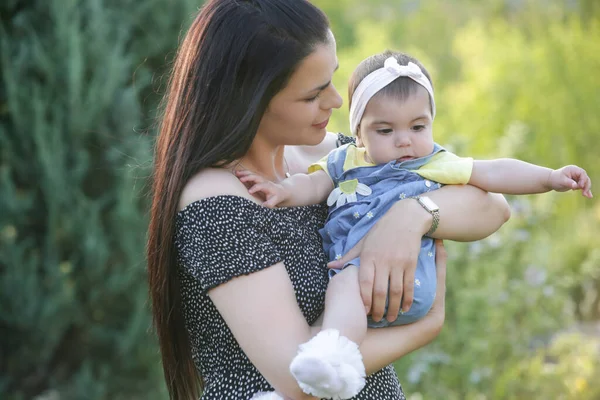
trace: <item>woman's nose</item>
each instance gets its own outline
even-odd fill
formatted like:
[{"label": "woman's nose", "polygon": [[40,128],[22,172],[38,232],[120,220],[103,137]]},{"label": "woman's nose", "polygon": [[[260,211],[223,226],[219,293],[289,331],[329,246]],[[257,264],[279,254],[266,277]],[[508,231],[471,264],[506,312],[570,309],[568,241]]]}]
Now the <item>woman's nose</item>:
[{"label": "woman's nose", "polygon": [[341,96],[333,84],[332,82],[327,90],[327,96],[326,101],[322,102],[323,109],[328,110],[334,108],[338,109],[343,105],[343,100]]}]

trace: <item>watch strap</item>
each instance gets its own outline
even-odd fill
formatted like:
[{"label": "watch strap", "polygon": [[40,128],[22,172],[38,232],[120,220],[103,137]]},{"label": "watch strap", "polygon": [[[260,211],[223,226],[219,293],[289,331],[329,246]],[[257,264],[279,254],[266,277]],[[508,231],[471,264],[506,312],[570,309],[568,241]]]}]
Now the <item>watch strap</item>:
[{"label": "watch strap", "polygon": [[439,208],[432,210],[424,204],[425,203],[421,200],[421,196],[414,196],[413,198],[429,213],[432,215],[432,224],[430,228],[425,234],[425,236],[429,236],[434,233],[437,229],[439,224],[440,219]]}]

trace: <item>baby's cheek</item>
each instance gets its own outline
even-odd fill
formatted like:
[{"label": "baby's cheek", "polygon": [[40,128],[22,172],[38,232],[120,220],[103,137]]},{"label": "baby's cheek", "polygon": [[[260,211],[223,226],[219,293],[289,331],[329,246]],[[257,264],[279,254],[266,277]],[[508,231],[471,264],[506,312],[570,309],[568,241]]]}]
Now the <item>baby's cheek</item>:
[{"label": "baby's cheek", "polygon": [[388,150],[390,149],[383,146],[374,146],[369,153],[370,160],[366,160],[374,164],[384,164],[393,160],[397,157],[397,156]]},{"label": "baby's cheek", "polygon": [[425,150],[426,154],[430,154],[434,149],[434,141],[432,135],[428,135],[428,136],[424,141]]}]

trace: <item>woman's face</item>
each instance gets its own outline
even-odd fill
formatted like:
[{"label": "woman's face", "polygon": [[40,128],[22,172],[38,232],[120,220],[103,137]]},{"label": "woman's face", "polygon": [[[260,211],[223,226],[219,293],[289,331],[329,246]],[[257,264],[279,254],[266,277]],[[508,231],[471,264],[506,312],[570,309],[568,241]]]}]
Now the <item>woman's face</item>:
[{"label": "woman's face", "polygon": [[342,99],[332,83],[332,77],[338,66],[335,39],[330,31],[327,42],[316,46],[314,51],[301,62],[296,70],[292,75],[286,87],[272,99],[261,121],[257,134],[257,138],[267,141],[273,145],[315,145],[321,143],[326,134],[326,127],[333,109],[341,107]]}]

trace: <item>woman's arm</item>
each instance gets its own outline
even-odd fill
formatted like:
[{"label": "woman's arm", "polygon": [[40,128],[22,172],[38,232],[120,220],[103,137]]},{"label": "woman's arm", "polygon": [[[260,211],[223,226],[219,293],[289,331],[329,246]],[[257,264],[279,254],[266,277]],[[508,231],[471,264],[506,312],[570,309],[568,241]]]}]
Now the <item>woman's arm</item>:
[{"label": "woman's arm", "polygon": [[[506,200],[501,194],[488,193],[478,188],[468,185],[448,185],[426,194],[440,207],[440,220],[437,230],[431,235],[433,238],[458,241],[474,241],[482,239],[497,231],[510,217],[510,209]],[[422,207],[418,204],[413,204],[410,209],[398,210],[402,214],[409,213],[411,209]],[[396,218],[402,218],[401,215],[396,214]],[[417,203],[413,199],[410,203]]]},{"label": "woman's arm", "polygon": [[[289,366],[298,349],[299,345],[308,341],[319,330],[310,328],[299,310],[292,285],[284,266],[280,263],[255,273],[234,279],[209,291],[209,295],[246,355],[270,384],[285,397],[295,400],[314,399],[302,392],[289,371]],[[360,348],[367,373],[370,374],[377,371],[409,353],[431,342],[440,332],[444,322],[445,284],[446,257],[443,247],[439,247],[436,258],[438,283],[435,303],[432,309],[426,317],[412,324],[381,329],[369,329],[367,335]]]},{"label": "woman's arm", "polygon": [[312,336],[311,330],[300,310],[296,301],[294,289],[283,263],[279,263],[254,273],[236,278],[209,291],[209,296],[224,319],[243,351],[264,377],[278,392],[287,398],[297,400],[312,399],[312,397],[303,393],[290,372],[289,365],[297,353],[299,345],[308,341]]},{"label": "woman's arm", "polygon": [[[309,326],[298,306],[294,289],[284,265],[279,263],[246,275],[238,276],[208,291],[208,295],[223,318],[241,347],[250,360],[273,387],[286,398],[302,400],[314,399],[304,394],[289,371],[289,366],[298,349],[298,345],[309,340],[312,336]],[[191,179],[181,195],[180,204],[181,208],[197,200],[208,197],[220,195],[230,195],[242,197],[258,203],[258,199],[251,196],[244,185],[231,172],[221,169],[206,169]]]},{"label": "woman's arm", "polygon": [[[311,330],[298,307],[291,281],[283,264],[279,263],[263,270],[234,279],[209,291],[209,296],[226,322],[231,331],[245,353],[265,378],[278,392],[291,399],[313,399],[303,393],[289,371],[289,366],[300,344],[309,340],[317,330]],[[431,342],[440,332],[444,321],[446,254],[441,241],[437,246],[436,262],[437,270],[437,289],[436,298],[432,309],[426,317],[412,324],[381,329],[370,329],[360,348],[367,373],[370,374],[377,371],[405,355]]]},{"label": "woman's arm", "polygon": [[[312,337],[308,324],[297,304],[294,289],[284,265],[279,263],[246,275],[238,276],[209,290],[208,295],[223,318],[246,355],[275,389],[287,398],[305,400],[314,398],[303,393],[289,371],[289,364],[297,352],[298,345],[307,341]],[[229,171],[222,169],[205,169],[190,180],[184,189],[180,198],[180,209],[195,201],[208,197],[222,195],[240,196],[259,204],[259,200],[249,194],[245,186]]]},{"label": "woman's arm", "polygon": [[[422,236],[431,228],[432,217],[415,199],[405,199],[397,202],[375,225],[356,246],[339,260],[328,263],[331,268],[338,268],[359,255],[361,259],[360,277],[361,295],[367,311],[376,322],[383,318],[386,301],[389,292],[387,320],[391,321],[395,320],[401,307],[404,312],[408,311],[412,305],[414,290],[414,277]],[[449,185],[426,194],[440,207],[440,219],[438,227],[431,237],[461,241],[477,240],[486,237],[498,229],[511,215],[506,201],[502,195],[491,194],[469,185]]]}]

